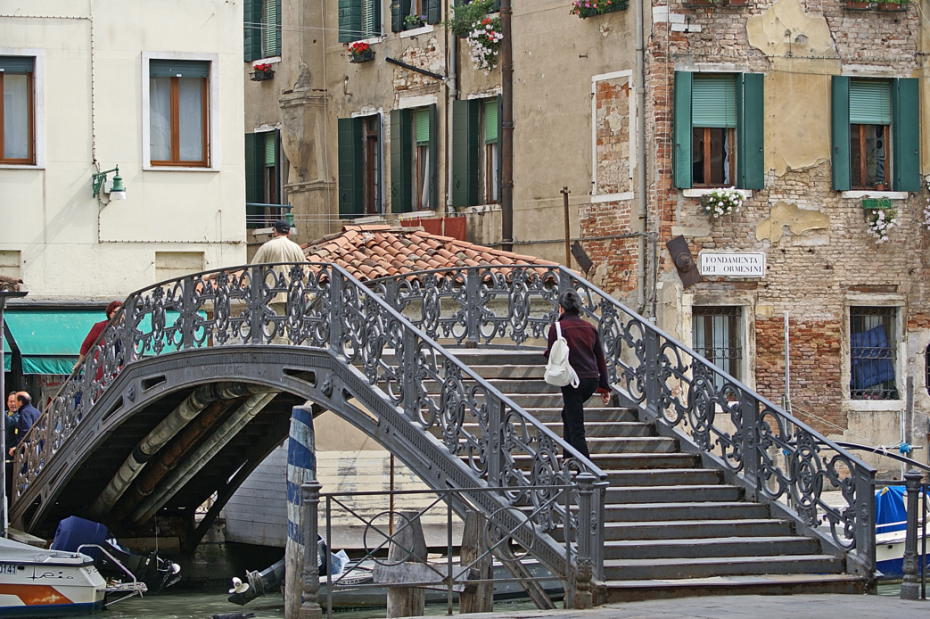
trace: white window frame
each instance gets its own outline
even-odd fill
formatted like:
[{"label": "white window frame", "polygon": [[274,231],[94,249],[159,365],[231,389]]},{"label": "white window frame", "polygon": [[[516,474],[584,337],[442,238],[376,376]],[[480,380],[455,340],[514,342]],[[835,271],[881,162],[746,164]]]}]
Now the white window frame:
[{"label": "white window frame", "polygon": [[[212,53],[162,52],[144,52],[142,54],[142,127],[143,171],[152,171],[218,172],[221,167],[217,157],[220,151],[218,96],[219,83],[218,68],[218,54]],[[150,60],[181,60],[204,61],[210,63],[208,82],[208,126],[207,145],[208,167],[168,166],[151,166],[150,71]]]},{"label": "white window frame", "polygon": [[44,169],[46,164],[45,142],[44,61],[44,50],[36,48],[12,48],[0,47],[0,56],[33,57],[34,63],[32,78],[33,84],[33,94],[34,136],[34,146],[35,164],[0,164],[0,169]]},{"label": "white window frame", "polygon": [[[842,395],[844,407],[853,411],[898,411],[903,410],[905,389],[903,378],[906,372],[907,356],[905,337],[906,298],[904,295],[888,293],[889,294],[848,294],[843,307],[841,350],[842,360],[841,367]],[[899,398],[884,400],[852,399],[850,381],[851,375],[850,310],[853,307],[890,307],[896,309],[895,320],[895,333],[888,336],[895,341],[895,384]]]}]

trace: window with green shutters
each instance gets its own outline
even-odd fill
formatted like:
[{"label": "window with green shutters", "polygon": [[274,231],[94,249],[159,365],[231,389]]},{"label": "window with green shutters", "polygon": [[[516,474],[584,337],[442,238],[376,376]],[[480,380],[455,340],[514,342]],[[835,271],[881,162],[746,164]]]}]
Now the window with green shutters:
[{"label": "window with green shutters", "polygon": [[281,55],[281,0],[262,0],[262,57],[265,58]]},{"label": "window with green shutters", "polygon": [[920,190],[919,155],[919,108],[918,83],[916,77],[885,80],[852,79],[846,76],[832,76],[832,97],[833,185],[835,190],[873,190],[916,191]]},{"label": "window with green shutters", "polygon": [[452,157],[453,175],[452,182],[453,206],[459,207],[500,202],[500,161],[499,138],[501,130],[500,97],[491,99],[477,99],[453,102],[453,132]]},{"label": "window with green shutters", "polygon": [[442,21],[441,12],[442,0],[391,0],[391,20],[393,33],[420,27],[429,24],[437,24]]},{"label": "window with green shutters", "polygon": [[263,58],[262,45],[263,19],[262,4],[262,0],[244,0],[244,62],[250,62]]},{"label": "window with green shutters", "polygon": [[338,119],[339,211],[341,217],[382,213],[382,196],[381,115],[373,115],[346,119]]},{"label": "window with green shutters", "polygon": [[432,105],[426,108],[397,110],[391,111],[391,140],[390,144],[391,162],[391,211],[395,213],[434,209],[438,203],[438,150],[437,105]]},{"label": "window with green shutters", "polygon": [[485,195],[486,203],[498,203],[500,199],[500,177],[501,173],[499,137],[501,129],[500,124],[500,102],[498,98],[484,101],[485,147],[484,151],[485,161]]},{"label": "window with green shutters", "polygon": [[675,72],[673,148],[673,170],[675,186],[679,188],[733,186],[745,189],[762,189],[764,185],[764,119],[763,74],[703,74],[687,72]]},{"label": "window with green shutters", "polygon": [[246,221],[249,229],[269,227],[287,211],[276,205],[285,205],[282,193],[284,164],[280,146],[280,132],[276,131],[245,134]]},{"label": "window with green shutters", "polygon": [[351,42],[376,36],[381,35],[381,0],[338,0],[338,14],[339,42]]},{"label": "window with green shutters", "polygon": [[0,163],[8,164],[31,165],[35,163],[33,91],[34,58],[23,56],[0,56]]}]

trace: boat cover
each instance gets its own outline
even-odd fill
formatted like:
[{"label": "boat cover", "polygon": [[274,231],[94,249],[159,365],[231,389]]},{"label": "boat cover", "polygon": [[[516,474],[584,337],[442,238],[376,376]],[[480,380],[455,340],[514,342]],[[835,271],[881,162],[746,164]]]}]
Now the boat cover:
[{"label": "boat cover", "polygon": [[81,565],[92,562],[90,558],[82,554],[57,550],[46,550],[4,538],[0,538],[0,555],[4,562],[15,563],[71,563],[77,565]]},{"label": "boat cover", "polygon": [[905,530],[907,517],[906,510],[906,490],[904,486],[887,486],[877,491],[875,495],[876,516],[876,534]]},{"label": "boat cover", "polygon": [[[59,524],[52,544],[50,549],[76,552],[77,548],[83,544],[94,544],[100,546],[107,540],[108,528],[101,524],[77,517],[72,516],[63,520]],[[95,559],[99,553],[98,548],[87,548],[84,553]]]}]

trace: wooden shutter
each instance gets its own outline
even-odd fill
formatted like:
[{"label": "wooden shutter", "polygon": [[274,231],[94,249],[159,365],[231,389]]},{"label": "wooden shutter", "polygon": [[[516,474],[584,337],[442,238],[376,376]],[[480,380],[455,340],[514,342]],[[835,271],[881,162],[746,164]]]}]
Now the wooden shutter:
[{"label": "wooden shutter", "polygon": [[390,160],[391,172],[391,212],[395,213],[410,212],[412,208],[412,172],[411,168],[412,148],[412,131],[410,110],[391,110]]},{"label": "wooden shutter", "polygon": [[261,58],[262,14],[261,16],[262,0],[244,0],[244,61],[249,62]]},{"label": "wooden shutter", "polygon": [[281,53],[281,8],[280,4],[281,0],[264,0],[262,21],[263,33],[263,57],[279,56]]},{"label": "wooden shutter", "polygon": [[357,118],[338,119],[338,178],[339,216],[363,214],[364,210],[363,203],[363,187],[362,128],[361,119]]},{"label": "wooden shutter", "polygon": [[391,24],[393,32],[400,32],[404,30],[404,21],[405,13],[403,9],[408,4],[409,0],[391,0]]},{"label": "wooden shutter", "polygon": [[735,128],[737,124],[736,95],[736,81],[733,75],[699,75],[692,78],[691,113],[691,126],[696,127],[725,128]]},{"label": "wooden shutter", "polygon": [[25,74],[32,73],[34,69],[34,57],[28,56],[0,56],[0,70],[8,74]]},{"label": "wooden shutter", "polygon": [[[245,203],[264,203],[264,145],[265,135],[261,133],[246,133],[245,138]],[[264,207],[246,206],[247,228],[258,228],[259,217],[264,214]]]},{"label": "wooden shutter", "polygon": [[692,120],[691,113],[692,73],[679,71],[675,73],[673,123],[673,137],[674,143],[672,151],[673,161],[673,179],[676,187],[682,189],[690,189],[693,183],[692,164]]},{"label": "wooden shutter", "polygon": [[[502,144],[498,149],[497,183],[498,191],[498,201],[501,201],[502,175],[503,162],[502,153]],[[503,99],[502,95],[497,95],[497,133],[500,139],[502,139],[502,128],[503,106]]]},{"label": "wooden shutter", "polygon": [[918,78],[899,78],[892,81],[892,146],[893,190],[898,191],[906,191],[913,192],[920,191],[921,185],[919,148],[920,136],[919,110],[920,110]]},{"label": "wooden shutter", "polygon": [[453,206],[457,207],[472,206],[479,204],[479,102],[475,100],[453,100],[452,128],[453,186],[452,190]]},{"label": "wooden shutter", "polygon": [[362,38],[361,18],[361,0],[338,0],[338,38],[339,42],[350,42],[358,40]]},{"label": "wooden shutter", "polygon": [[833,76],[831,85],[832,93],[832,114],[831,118],[832,132],[832,173],[833,189],[837,191],[848,191],[851,187],[850,152],[850,116],[849,95],[850,81],[849,77],[839,76]]},{"label": "wooden shutter", "polygon": [[438,106],[435,103],[428,107],[429,137],[429,150],[431,185],[431,205],[433,210],[438,210],[440,207],[438,200],[439,194],[438,190],[439,172],[439,162],[438,158],[439,154]]},{"label": "wooden shutter", "polygon": [[863,124],[886,125],[892,124],[891,99],[891,83],[884,81],[874,81],[850,80],[849,87],[849,124]]},{"label": "wooden shutter", "polygon": [[764,189],[764,74],[746,73],[738,76],[737,85],[738,116],[737,137],[737,187],[744,189]]},{"label": "wooden shutter", "polygon": [[441,0],[426,0],[426,4],[427,24],[438,24],[441,20]]},{"label": "wooden shutter", "polygon": [[380,0],[361,0],[361,15],[362,37],[366,38],[379,35],[381,32],[381,4]]}]

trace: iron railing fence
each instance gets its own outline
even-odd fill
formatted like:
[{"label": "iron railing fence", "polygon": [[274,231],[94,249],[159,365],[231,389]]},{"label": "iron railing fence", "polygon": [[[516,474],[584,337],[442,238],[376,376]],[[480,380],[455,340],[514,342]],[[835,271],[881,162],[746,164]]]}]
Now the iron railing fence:
[{"label": "iron railing fence", "polygon": [[[448,615],[453,614],[454,596],[465,587],[476,587],[481,584],[497,585],[521,585],[531,580],[543,584],[557,579],[546,570],[534,569],[530,549],[523,548],[497,512],[475,521],[476,533],[471,539],[471,555],[467,559],[464,551],[457,556],[463,542],[454,540],[454,503],[469,505],[471,510],[480,513],[474,498],[483,493],[507,492],[509,488],[454,489],[320,493],[321,486],[315,482],[303,487],[315,496],[304,504],[303,523],[314,522],[323,528],[322,536],[327,549],[333,549],[333,513],[337,509],[343,524],[347,517],[360,528],[364,555],[349,560],[336,575],[328,564],[325,576],[326,590],[320,601],[328,617],[332,617],[334,597],[342,591],[377,590],[370,593],[377,594],[389,584],[385,581],[401,583],[381,575],[403,563],[424,566],[421,570],[406,570],[409,577],[403,581],[403,586],[422,587],[438,590],[444,589]],[[512,506],[504,510],[523,526],[530,524],[538,512],[559,504],[570,507],[574,489],[573,485],[528,486],[527,491],[543,493],[548,498],[538,506]],[[436,521],[442,518],[445,522],[445,557],[433,561],[415,553],[416,541],[414,533],[418,522]],[[573,568],[573,521],[563,521],[561,531],[564,548],[564,571],[569,575]],[[414,508],[399,510],[390,509],[388,499],[396,496],[411,498],[424,497],[427,503]],[[361,513],[354,503],[361,497],[382,498],[385,509],[370,513]],[[494,560],[504,569],[519,563],[523,569],[518,577],[505,577],[499,568],[490,578],[486,573]],[[304,563],[304,579],[324,583],[324,576],[318,573],[318,563],[311,560]],[[562,582],[567,607],[573,607],[575,579],[569,578]],[[315,540],[305,534],[304,542],[312,558]],[[402,552],[392,557],[388,552],[392,543]],[[470,536],[462,530],[463,539]],[[430,547],[437,548],[435,541]]]},{"label": "iron railing fence", "polygon": [[[485,514],[523,503],[551,506],[534,513],[534,528],[540,540],[521,539],[541,563],[563,578],[560,545],[545,532],[558,529],[571,514],[544,493],[526,489],[549,484],[577,485],[576,478],[588,473],[597,485],[592,509],[582,512],[591,518],[578,537],[578,556],[593,567],[584,572],[598,579],[602,572],[603,508],[606,474],[404,317],[376,293],[332,263],[280,263],[211,270],[159,283],[131,294],[95,344],[59,390],[48,409],[15,449],[13,501],[36,499],[41,472],[64,447],[105,392],[126,369],[148,357],[208,347],[279,344],[323,350],[334,357],[342,371],[361,374],[394,407],[379,423],[388,424],[432,466],[472,488],[501,487],[506,491],[482,494],[478,500]],[[558,462],[559,451],[571,458]],[[424,474],[426,483],[440,483]],[[406,463],[415,471],[419,463]],[[517,535],[528,535],[524,526]],[[462,514],[466,505],[455,506]]]},{"label": "iron railing fence", "polygon": [[[874,505],[870,495],[876,469],[748,387],[607,294],[564,267],[546,267],[522,265],[494,265],[416,272],[370,282],[392,304],[430,337],[453,340],[456,344],[518,346],[534,342],[543,344],[547,326],[557,317],[558,295],[573,288],[584,302],[583,315],[596,324],[605,353],[609,380],[625,404],[637,408],[645,418],[658,421],[660,430],[679,437],[745,488],[749,497],[767,502],[849,559],[849,570],[871,577],[875,566]],[[823,499],[825,490],[839,490],[846,505],[837,508]],[[826,536],[819,526],[823,518],[830,526]]]}]

